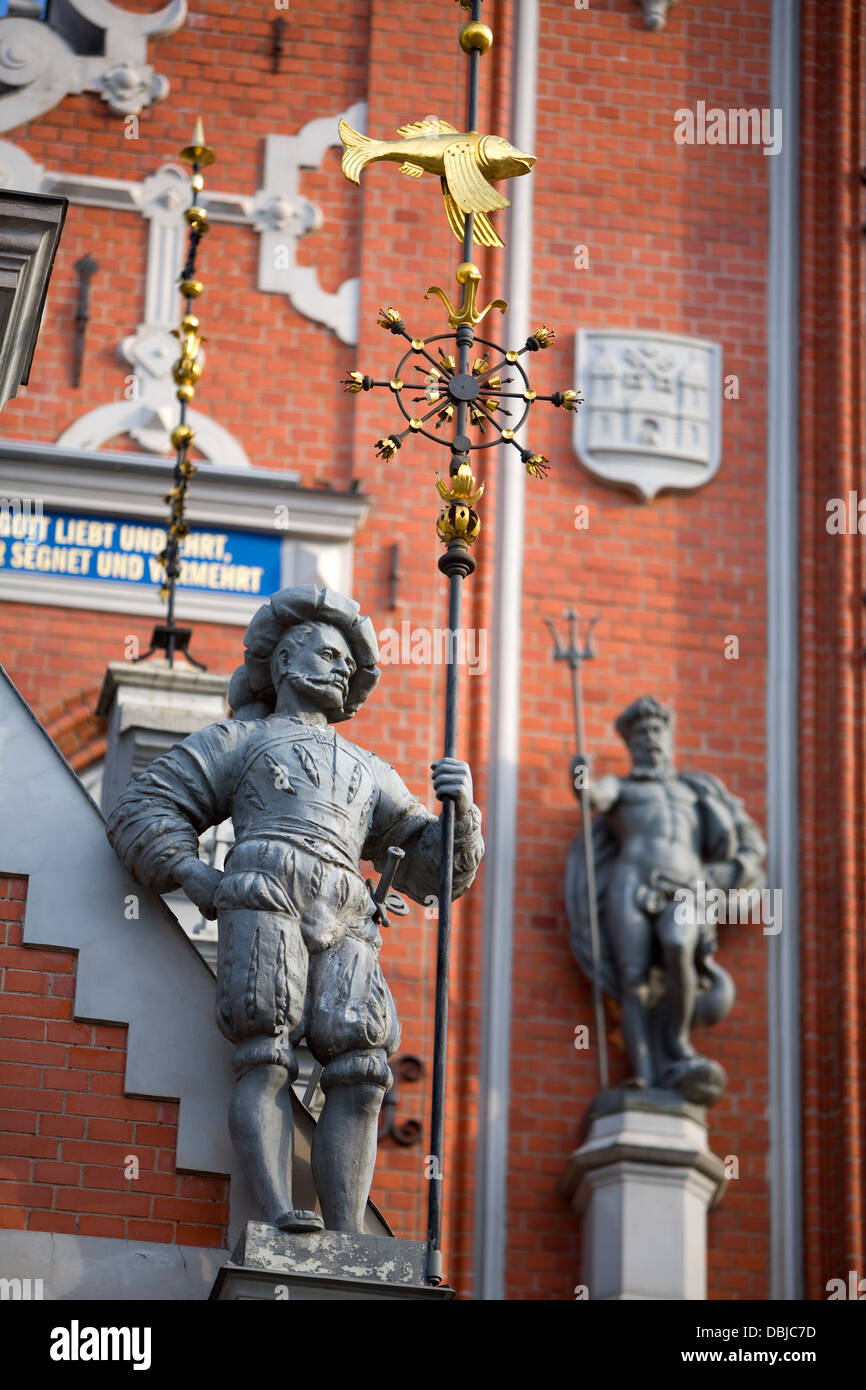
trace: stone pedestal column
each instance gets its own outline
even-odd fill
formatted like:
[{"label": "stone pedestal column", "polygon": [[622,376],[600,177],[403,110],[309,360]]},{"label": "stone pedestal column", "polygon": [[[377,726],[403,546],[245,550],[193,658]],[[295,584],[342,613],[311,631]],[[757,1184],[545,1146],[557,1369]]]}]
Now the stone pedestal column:
[{"label": "stone pedestal column", "polygon": [[172,669],[165,659],[150,659],[139,664],[128,661],[111,662],[107,668],[96,712],[109,721],[102,790],[102,809],[107,816],[114,807],[121,791],[132,776],[142,770],[154,759],[193,732],[227,717],[226,695],[229,677],[225,675],[200,671],[178,662]]},{"label": "stone pedestal column", "polygon": [[572,1154],[559,1188],[582,1219],[583,1251],[581,1279],[590,1300],[706,1299],[706,1227],[708,1211],[720,1202],[726,1183],[723,1163],[708,1147],[705,1111],[662,1090],[624,1090],[601,1092],[587,1114],[581,1146]]},{"label": "stone pedestal column", "polygon": [[[96,712],[108,720],[108,733],[102,783],[101,807],[108,817],[129,779],[190,734],[227,717],[228,675],[200,671],[179,661],[172,668],[165,659],[152,658],[139,664],[129,661],[113,661],[107,668]],[[181,891],[166,896],[166,901],[206,962],[215,972],[217,956],[217,924],[206,920]],[[204,861],[221,870],[228,846],[234,841],[229,821],[202,836],[199,852]]]},{"label": "stone pedestal column", "polygon": [[286,1301],[405,1300],[447,1301],[455,1297],[453,1288],[425,1285],[426,1243],[387,1237],[325,1231],[308,1234],[283,1233],[264,1223],[249,1222],[230,1262],[221,1269],[209,1298],[215,1301]]}]

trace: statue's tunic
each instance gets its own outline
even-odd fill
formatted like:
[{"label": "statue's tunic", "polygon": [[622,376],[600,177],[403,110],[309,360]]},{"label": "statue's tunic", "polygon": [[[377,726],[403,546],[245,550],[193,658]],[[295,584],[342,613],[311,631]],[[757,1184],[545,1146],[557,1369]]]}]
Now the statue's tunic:
[{"label": "statue's tunic", "polygon": [[[362,1079],[348,1054],[394,1053],[401,1039],[395,1009],[377,958],[381,941],[358,860],[372,861],[381,872],[391,844],[405,850],[392,886],[422,903],[438,894],[441,851],[440,824],[409,791],[392,766],[341,737],[333,727],[311,724],[282,714],[259,720],[222,722],[197,732],[153,762],[127,786],[109,820],[108,835],[117,853],[137,879],[161,894],[179,887],[178,865],[196,852],[201,831],[231,816],[236,834],[215,899],[219,923],[217,1023],[227,1037],[242,1045],[234,1061],[239,1072],[263,1061],[280,1062],[296,1071],[291,1045],[305,1035],[315,1057],[328,1068],[327,1083]],[[477,807],[455,825],[454,897],[470,887],[484,851]],[[368,1079],[388,1084],[387,1067],[367,1058]]]}]

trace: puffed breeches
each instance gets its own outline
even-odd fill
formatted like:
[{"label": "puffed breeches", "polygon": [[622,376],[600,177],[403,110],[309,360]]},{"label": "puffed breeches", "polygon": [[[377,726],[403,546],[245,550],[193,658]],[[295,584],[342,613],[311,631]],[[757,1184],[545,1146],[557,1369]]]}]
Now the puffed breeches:
[{"label": "puffed breeches", "polygon": [[224,1035],[237,1045],[233,1063],[237,1075],[265,1062],[285,1066],[293,1080],[299,1070],[293,1047],[305,1037],[315,1059],[323,1066],[322,1085],[325,1091],[336,1085],[368,1082],[389,1089],[392,1079],[387,1060],[399,1047],[400,1028],[393,1000],[372,944],[348,933],[321,951],[308,951],[299,917],[257,908],[223,907],[219,911],[217,1022]]}]

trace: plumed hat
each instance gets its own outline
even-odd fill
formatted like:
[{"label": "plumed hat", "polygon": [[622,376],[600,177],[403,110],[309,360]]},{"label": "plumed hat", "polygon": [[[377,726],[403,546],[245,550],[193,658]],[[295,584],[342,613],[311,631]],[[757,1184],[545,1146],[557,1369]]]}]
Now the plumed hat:
[{"label": "plumed hat", "polygon": [[632,702],[619,716],[615,722],[615,728],[626,743],[633,727],[637,724],[641,723],[650,718],[657,718],[663,721],[666,725],[671,726],[673,719],[672,711],[653,697],[649,696],[642,696]]},{"label": "plumed hat", "polygon": [[228,700],[236,718],[249,720],[264,717],[274,711],[277,696],[271,680],[271,659],[278,643],[290,628],[310,622],[327,623],[340,631],[345,638],[356,667],[349,681],[347,697],[341,713],[328,713],[328,722],[335,723],[351,718],[363,704],[380,678],[377,640],[371,619],[360,616],[359,605],[353,600],[332,590],[310,584],[283,588],[257,611],[246,630],[244,664],[235,671],[229,686]]}]

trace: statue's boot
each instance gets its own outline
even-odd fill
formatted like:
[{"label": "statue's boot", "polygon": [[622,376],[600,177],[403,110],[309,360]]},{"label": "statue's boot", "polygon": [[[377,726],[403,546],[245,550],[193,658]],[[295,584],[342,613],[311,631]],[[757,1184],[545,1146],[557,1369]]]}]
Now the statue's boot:
[{"label": "statue's boot", "polygon": [[260,1205],[264,1220],[284,1230],[300,1231],[321,1230],[324,1223],[318,1213],[293,1209],[291,1194],[294,1128],[291,1081],[285,1065],[261,1064],[250,1068],[237,1078],[229,1112],[229,1128],[233,1143],[240,1157],[244,1173]]},{"label": "statue's boot", "polygon": [[690,1057],[676,1059],[665,1070],[662,1079],[663,1086],[676,1090],[686,1100],[696,1105],[709,1106],[715,1104],[721,1097],[726,1087],[727,1079],[724,1069],[715,1061],[694,1054]]},{"label": "statue's boot", "polygon": [[317,1212],[301,1209],[292,1209],[283,1214],[275,1223],[280,1230],[299,1233],[323,1230],[324,1225],[323,1219]]}]

